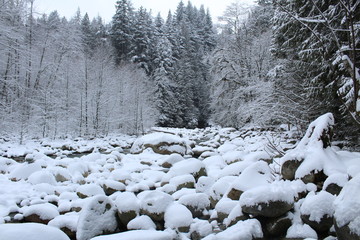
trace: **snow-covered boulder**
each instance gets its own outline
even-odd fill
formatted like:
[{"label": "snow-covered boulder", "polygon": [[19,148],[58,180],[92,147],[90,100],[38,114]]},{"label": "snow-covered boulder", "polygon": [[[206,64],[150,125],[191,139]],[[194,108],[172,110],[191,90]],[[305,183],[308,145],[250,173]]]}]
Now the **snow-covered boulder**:
[{"label": "snow-covered boulder", "polygon": [[179,198],[178,202],[183,205],[187,207],[191,212],[194,218],[196,217],[200,218],[204,215],[204,211],[209,210],[210,206],[210,202],[209,197],[207,194],[203,193],[194,193],[192,194],[188,194],[183,196]]},{"label": "snow-covered boulder", "polygon": [[35,185],[36,184],[46,183],[52,185],[56,185],[56,180],[53,174],[47,170],[41,170],[33,173],[29,176],[28,181],[29,182]]},{"label": "snow-covered boulder", "polygon": [[346,184],[334,202],[335,209],[334,216],[334,220],[336,232],[339,239],[360,239],[360,185],[360,175],[357,175]]},{"label": "snow-covered boulder", "polygon": [[191,214],[190,210],[185,207],[184,205],[177,203],[173,203],[166,209],[164,217],[165,223],[165,228],[169,228],[172,229],[177,230],[180,232],[189,232],[190,230],[190,226],[193,220],[192,214]]},{"label": "snow-covered boulder", "polygon": [[46,224],[51,220],[58,216],[59,214],[57,207],[52,204],[48,203],[43,203],[41,204],[37,204],[29,206],[25,206],[20,209],[20,212],[23,214],[25,223],[26,222],[33,222]]},{"label": "snow-covered boulder", "polygon": [[315,230],[319,232],[326,232],[330,229],[333,224],[333,216],[334,210],[333,203],[336,197],[326,191],[322,191],[316,194],[314,192],[310,192],[305,199],[300,208],[301,215],[301,219]]},{"label": "snow-covered boulder", "polygon": [[52,226],[57,228],[64,232],[70,239],[76,239],[77,223],[78,225],[79,214],[75,212],[71,212],[63,215],[60,215],[56,217],[47,224],[50,226]]},{"label": "snow-covered boulder", "polygon": [[50,226],[42,224],[36,223],[23,223],[19,224],[0,224],[0,240],[50,240],[48,239],[55,240],[70,240],[65,233],[57,228]]},{"label": "snow-covered boulder", "polygon": [[209,235],[212,233],[212,225],[206,220],[204,220],[198,219],[197,218],[193,220],[193,222],[190,227],[190,235],[192,240],[200,240]]},{"label": "snow-covered boulder", "polygon": [[98,236],[104,234],[114,233],[117,228],[116,209],[113,204],[111,200],[106,196],[98,195],[99,196],[92,197],[83,208],[80,213],[78,223],[76,236],[77,240],[87,240],[93,237]]},{"label": "snow-covered boulder", "polygon": [[224,223],[226,227],[232,226],[236,224],[237,222],[249,219],[249,217],[248,215],[243,213],[240,204],[236,204],[235,207],[233,207],[228,215],[228,217],[224,219],[223,223]]},{"label": "snow-covered boulder", "polygon": [[162,167],[167,168],[171,168],[174,164],[183,160],[185,159],[181,156],[181,155],[177,153],[174,153],[172,154],[164,160],[161,164]]},{"label": "snow-covered boulder", "polygon": [[83,198],[91,197],[97,195],[105,195],[105,193],[104,191],[99,185],[91,183],[91,184],[82,185],[77,188],[77,194],[79,197],[85,199]]},{"label": "snow-covered boulder", "polygon": [[238,239],[245,240],[250,240],[263,237],[263,234],[260,222],[256,219],[249,219],[251,220],[240,221],[236,224],[226,229],[226,230],[215,235],[214,239],[213,236],[209,235],[209,236],[203,239],[204,240],[240,240]]},{"label": "snow-covered boulder", "polygon": [[339,195],[342,189],[349,180],[349,176],[347,174],[341,173],[338,173],[331,175],[327,178],[325,182],[324,181],[323,190],[324,190],[334,195]]},{"label": "snow-covered boulder", "polygon": [[187,152],[187,145],[185,140],[178,136],[172,134],[156,132],[149,134],[145,135],[137,139],[133,144],[131,148],[131,153],[136,154],[143,152],[147,148],[151,148],[155,153],[164,154],[168,154],[177,153],[184,156]]},{"label": "snow-covered boulder", "polygon": [[334,118],[331,113],[327,113],[318,118],[310,124],[305,135],[299,143],[294,149],[287,152],[284,157],[281,158],[281,171],[283,178],[288,180],[301,179],[308,184],[309,182],[322,184],[326,180],[327,176],[340,172],[346,172],[346,169],[339,159],[338,155],[336,153],[331,147],[331,141],[334,122]]},{"label": "snow-covered boulder", "polygon": [[293,208],[294,200],[298,193],[293,188],[290,182],[277,181],[270,184],[264,185],[250,189],[244,192],[240,197],[239,201],[242,208],[243,212],[256,216],[271,217],[278,217],[286,213]]},{"label": "snow-covered boulder", "polygon": [[318,239],[318,236],[315,230],[312,229],[309,225],[305,224],[297,223],[295,223],[288,229],[286,237],[288,239]]},{"label": "snow-covered boulder", "polygon": [[119,219],[121,223],[125,226],[127,226],[129,222],[133,219],[139,214],[140,208],[140,204],[139,200],[135,195],[134,193],[128,192],[123,192],[118,195],[115,201],[115,202],[117,209]]},{"label": "snow-covered boulder", "polygon": [[123,191],[126,189],[126,185],[121,182],[116,181],[108,179],[103,182],[102,186],[106,195],[108,196],[116,192]]},{"label": "snow-covered boulder", "polygon": [[238,201],[235,201],[228,198],[224,197],[216,204],[215,209],[217,213],[217,218],[218,222],[223,222],[225,218],[227,218],[232,210],[237,204],[238,206]]},{"label": "snow-covered boulder", "polygon": [[147,230],[132,230],[134,231],[129,231],[121,233],[113,234],[104,236],[100,236],[90,239],[93,240],[120,240],[118,239],[125,240],[172,240],[176,237],[173,236],[175,235],[168,232],[163,231]]},{"label": "snow-covered boulder", "polygon": [[151,218],[145,215],[142,215],[131,220],[127,225],[127,229],[130,230],[156,230],[156,226],[154,222],[153,222]]},{"label": "snow-covered boulder", "polygon": [[176,176],[170,179],[169,183],[175,186],[176,186],[176,190],[179,190],[183,188],[195,188],[195,178],[190,174],[186,174],[184,175]]},{"label": "snow-covered boulder", "polygon": [[11,171],[9,177],[10,179],[15,180],[21,180],[21,179],[25,180],[32,174],[38,171],[42,170],[42,168],[40,164],[36,162],[30,164],[26,163],[20,164],[15,167]]},{"label": "snow-covered boulder", "polygon": [[166,210],[169,205],[173,203],[174,199],[172,196],[163,192],[155,190],[156,191],[146,191],[139,194],[138,196],[140,200],[140,204],[141,208],[140,210],[142,214],[147,215],[154,221],[156,222],[160,222],[164,220],[164,215]]},{"label": "snow-covered boulder", "polygon": [[[269,166],[266,162],[262,161],[260,161],[252,164],[245,169],[240,175],[231,185],[229,192],[227,193],[227,197],[233,200],[239,200],[240,197],[243,192],[249,189],[260,186],[265,185],[272,181],[272,177],[271,170]],[[251,181],[248,180],[251,179]]]}]

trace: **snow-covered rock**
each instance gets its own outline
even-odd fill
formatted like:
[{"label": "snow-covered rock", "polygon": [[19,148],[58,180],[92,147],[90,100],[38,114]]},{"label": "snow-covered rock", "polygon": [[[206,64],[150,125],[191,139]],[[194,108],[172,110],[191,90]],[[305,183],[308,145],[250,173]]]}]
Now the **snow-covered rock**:
[{"label": "snow-covered rock", "polygon": [[57,228],[37,223],[24,223],[20,224],[0,224],[0,240],[50,240],[48,239],[55,240],[70,240],[65,233]]},{"label": "snow-covered rock", "polygon": [[151,230],[134,230],[132,231],[131,231],[120,233],[102,236],[97,237],[90,239],[93,240],[120,240],[118,239],[125,240],[173,240],[174,238],[174,234],[168,232]]},{"label": "snow-covered rock", "polygon": [[185,207],[184,205],[177,203],[173,203],[166,209],[164,218],[165,222],[165,227],[168,228],[172,229],[176,229],[180,232],[189,232],[190,230],[190,226],[193,220],[192,214],[191,214],[190,210]]},{"label": "snow-covered rock", "polygon": [[346,184],[334,202],[335,208],[334,216],[336,232],[339,238],[344,239],[360,239],[360,185],[360,175],[357,175]]},{"label": "snow-covered rock", "polygon": [[151,218],[145,215],[142,215],[131,220],[127,225],[127,229],[132,230],[156,230],[156,226],[155,224],[151,219]]},{"label": "snow-covered rock", "polygon": [[136,140],[131,148],[131,153],[137,154],[143,152],[147,148],[151,148],[155,153],[164,154],[168,154],[177,153],[184,156],[187,152],[187,145],[185,140],[178,136],[172,134],[156,132],[141,137]]},{"label": "snow-covered rock", "polygon": [[47,224],[48,222],[58,216],[59,214],[57,207],[52,204],[48,203],[44,203],[40,204],[37,204],[29,206],[25,206],[20,209],[20,212],[23,214],[25,222],[34,222]]},{"label": "snow-covered rock", "polygon": [[333,203],[336,197],[325,191],[322,191],[317,194],[310,192],[306,197],[300,208],[301,216],[303,222],[309,225],[315,230],[319,232],[325,232],[329,230],[333,224],[333,216],[334,210]]},{"label": "snow-covered rock", "polygon": [[120,222],[125,226],[127,226],[129,222],[133,219],[139,214],[140,208],[140,204],[139,200],[135,195],[134,193],[128,192],[123,192],[118,195],[115,201],[116,207],[117,207],[118,215]]},{"label": "snow-covered rock", "polygon": [[156,222],[156,221],[160,221],[164,220],[164,215],[166,210],[169,205],[173,203],[174,199],[172,196],[163,192],[154,190],[156,191],[148,191],[140,193],[138,196],[140,200],[141,212],[142,214],[147,215],[153,220]]},{"label": "snow-covered rock", "polygon": [[83,208],[80,213],[78,223],[76,237],[79,240],[87,240],[93,237],[98,236],[104,234],[114,233],[117,227],[116,213],[116,209],[113,204],[111,200],[106,196],[98,195],[99,196],[92,197]]}]

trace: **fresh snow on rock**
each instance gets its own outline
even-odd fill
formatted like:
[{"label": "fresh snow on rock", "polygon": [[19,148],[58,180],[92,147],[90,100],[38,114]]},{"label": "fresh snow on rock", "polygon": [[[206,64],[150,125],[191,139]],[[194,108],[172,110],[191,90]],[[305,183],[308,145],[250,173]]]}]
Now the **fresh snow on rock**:
[{"label": "fresh snow on rock", "polygon": [[135,231],[131,231],[120,233],[108,235],[91,238],[91,240],[120,240],[118,239],[125,240],[172,240],[173,238],[173,234],[166,232],[162,231],[148,230],[133,230]]},{"label": "fresh snow on rock", "polygon": [[57,240],[70,240],[65,233],[58,229],[54,227],[36,223],[23,223],[21,224],[0,224],[0,240]]},{"label": "fresh snow on rock", "polygon": [[322,191],[317,194],[313,193],[315,192],[310,192],[306,197],[300,208],[301,214],[306,215],[310,215],[309,220],[312,221],[320,222],[321,218],[325,216],[332,217],[334,212],[333,201],[334,203],[335,198],[336,197],[326,191]]}]

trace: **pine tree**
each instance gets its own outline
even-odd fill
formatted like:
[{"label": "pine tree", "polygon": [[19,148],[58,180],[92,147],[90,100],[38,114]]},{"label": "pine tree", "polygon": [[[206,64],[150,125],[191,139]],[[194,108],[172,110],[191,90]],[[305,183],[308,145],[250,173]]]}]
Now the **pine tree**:
[{"label": "pine tree", "polygon": [[118,0],[116,3],[116,12],[114,16],[113,16],[111,33],[112,41],[114,47],[116,51],[116,61],[118,64],[123,61],[129,60],[131,57],[131,53],[133,49],[133,45],[132,44],[133,40],[134,26],[134,15],[133,8],[129,0]]}]

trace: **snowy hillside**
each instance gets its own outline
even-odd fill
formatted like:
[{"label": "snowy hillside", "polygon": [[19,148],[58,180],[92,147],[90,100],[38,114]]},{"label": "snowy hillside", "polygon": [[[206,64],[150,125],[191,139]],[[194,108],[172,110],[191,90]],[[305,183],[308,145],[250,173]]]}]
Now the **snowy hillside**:
[{"label": "snowy hillside", "polygon": [[91,140],[81,139],[54,141],[50,140],[30,141],[23,145],[2,141],[0,147],[0,240],[36,240],[61,239],[96,240],[129,239],[133,240],[150,239],[203,239],[207,240],[234,239],[279,239],[285,237],[289,239],[360,239],[360,170],[360,153],[348,152],[330,144],[334,121],[332,114],[325,114],[312,123],[302,140],[294,138],[294,132],[277,129],[221,129],[213,128],[189,130],[183,129],[157,128],[143,137],[117,136]]}]

